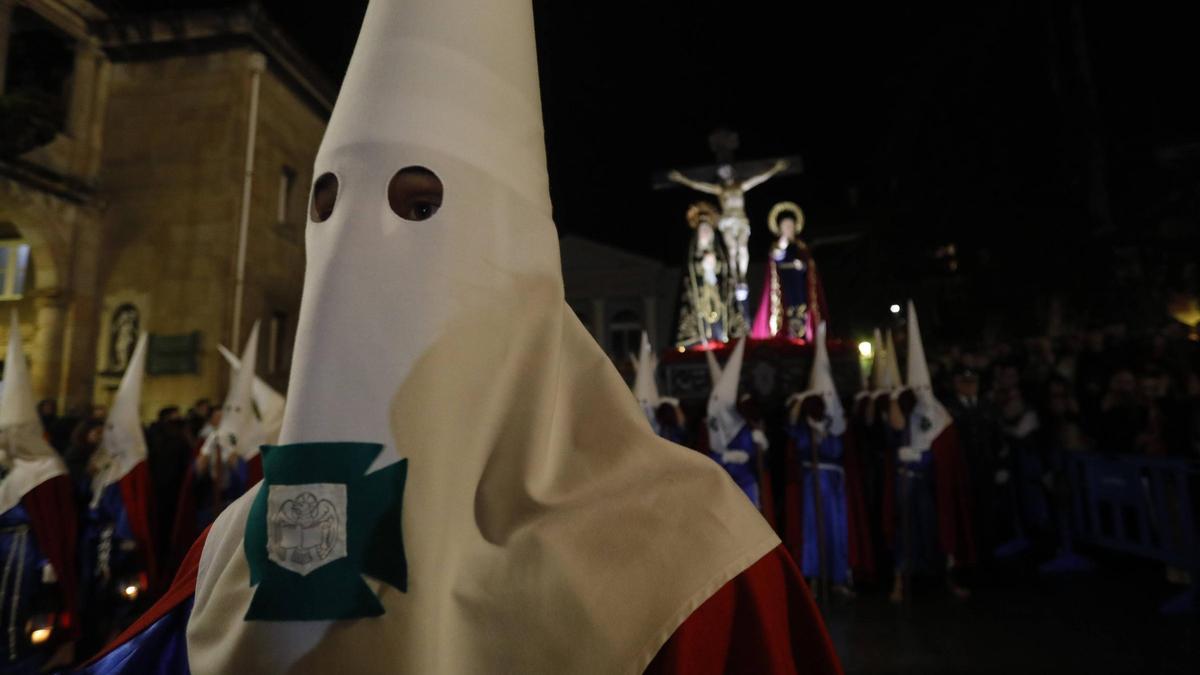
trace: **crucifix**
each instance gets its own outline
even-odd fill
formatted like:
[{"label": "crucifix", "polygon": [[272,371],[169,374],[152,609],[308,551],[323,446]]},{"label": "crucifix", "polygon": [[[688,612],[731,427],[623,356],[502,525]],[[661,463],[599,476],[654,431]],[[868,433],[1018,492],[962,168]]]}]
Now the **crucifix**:
[{"label": "crucifix", "polygon": [[722,211],[718,226],[730,258],[735,278],[737,300],[745,304],[749,295],[746,277],[749,261],[748,241],[750,234],[750,224],[745,212],[745,193],[775,176],[799,173],[801,169],[800,157],[789,157],[772,160],[761,160],[734,162],[733,156],[739,145],[738,133],[721,129],[709,135],[709,145],[716,158],[716,164],[669,171],[664,175],[655,177],[654,187],[658,189],[680,185],[718,197]]}]

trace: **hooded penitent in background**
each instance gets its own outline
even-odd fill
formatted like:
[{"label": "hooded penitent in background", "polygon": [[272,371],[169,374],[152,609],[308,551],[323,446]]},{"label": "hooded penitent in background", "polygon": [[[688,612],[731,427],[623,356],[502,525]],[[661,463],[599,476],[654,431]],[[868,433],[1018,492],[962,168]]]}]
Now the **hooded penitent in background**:
[{"label": "hooded penitent in background", "polygon": [[[251,383],[251,398],[253,406],[253,418],[249,426],[247,441],[239,444],[239,457],[247,463],[247,484],[251,485],[261,480],[262,474],[261,446],[278,443],[286,404],[285,397],[256,375]],[[241,378],[240,372],[242,360],[222,345],[218,345],[218,350],[235,374],[235,378]]]},{"label": "hooded penitent in background", "polygon": [[[258,448],[264,446],[270,446],[280,441],[280,431],[283,427],[283,411],[287,404],[286,398],[256,375],[251,385],[250,394],[258,424],[256,443],[252,442],[246,444],[246,454],[250,454],[251,458],[259,457]],[[241,359],[222,345],[217,345],[217,350],[235,372],[241,372]],[[259,478],[262,478],[262,462],[259,462]]]},{"label": "hooded penitent in background", "polygon": [[[175,587],[92,671],[117,672],[164,662],[199,673],[272,672],[593,673],[682,672],[702,649],[718,671],[737,658],[752,672],[835,672],[836,662],[810,598],[778,539],[725,473],[703,456],[654,436],[623,379],[566,304],[548,193],[531,6],[526,0],[374,0],[368,7],[356,49],[315,164],[312,211],[306,232],[306,275],[280,445],[264,449],[264,480],[223,512],[193,551]],[[186,622],[186,655],[178,654],[178,626]],[[765,572],[761,586],[743,583]],[[173,653],[161,637],[175,637]]]},{"label": "hooded penitent in background", "polygon": [[714,342],[725,342],[745,335],[747,322],[740,302],[735,299],[735,278],[728,254],[716,228],[720,215],[709,202],[697,202],[688,209],[687,220],[694,233],[689,244],[679,307],[676,346],[683,348],[699,347]]},{"label": "hooded penitent in background", "polygon": [[738,341],[724,367],[719,366],[712,352],[706,352],[712,383],[712,390],[707,403],[708,453],[725,469],[754,505],[761,509],[759,470],[759,455],[767,449],[765,436],[752,427],[738,410],[738,391],[746,340]]},{"label": "hooded penitent in background", "polygon": [[787,468],[784,540],[806,576],[817,578],[847,593],[851,569],[869,571],[872,567],[870,545],[860,479],[860,466],[847,430],[845,414],[834,385],[826,341],[826,324],[820,323],[817,328],[814,359],[808,391],[792,396],[787,431],[790,440],[784,460]]},{"label": "hooded penitent in background", "polygon": [[255,410],[254,399],[258,345],[259,323],[255,322],[249,334],[239,367],[231,365],[231,385],[224,402],[220,424],[202,448],[201,455],[209,458],[209,476],[215,478],[218,468],[223,464],[232,469],[234,475],[230,477],[227,490],[235,497],[255,482],[249,473],[248,464],[257,458],[265,437]]},{"label": "hooded penitent in background", "polygon": [[896,435],[887,423],[885,414],[891,406],[890,392],[882,389],[886,386],[886,360],[889,356],[883,343],[881,331],[875,329],[873,338],[871,366],[862,391],[855,395],[852,423],[850,429],[854,449],[859,461],[866,526],[861,534],[856,532],[855,537],[864,536],[875,558],[864,562],[870,565],[869,574],[888,565],[882,558],[889,548],[884,541],[881,521],[884,474],[892,465],[889,455],[889,440]]},{"label": "hooded penitent in background", "polygon": [[656,378],[656,373],[658,362],[650,343],[648,335],[643,331],[638,358],[633,361],[635,369],[634,394],[653,429],[662,438],[684,445],[686,440],[686,421],[678,399],[659,396]]},{"label": "hooded penitent in background", "polygon": [[219,426],[206,437],[189,467],[180,491],[172,533],[172,550],[174,559],[181,559],[193,542],[226,506],[262,478],[259,448],[267,438],[255,413],[253,397],[258,336],[258,322],[251,329],[239,366],[231,366],[231,383],[224,402]]},{"label": "hooded penitent in background", "polygon": [[46,439],[35,405],[30,376],[21,340],[20,327],[15,309],[12,314],[5,364],[4,386],[0,401],[0,463],[5,471],[0,481],[0,556],[5,572],[0,579],[0,672],[35,672],[57,646],[79,636],[76,548],[77,524],[73,488],[65,465]]},{"label": "hooded penitent in background", "polygon": [[[145,369],[148,335],[142,332],[128,362],[105,423],[100,443],[89,463],[94,469],[91,488],[92,492],[84,525],[82,557],[86,600],[84,618],[89,628],[88,633],[106,641],[111,636],[110,626],[120,623],[132,611],[141,611],[137,603],[156,578],[158,570],[156,542],[152,540],[150,475],[147,459],[147,445],[139,411]],[[102,643],[89,646],[93,650],[102,647]]]},{"label": "hooded penitent in background", "polygon": [[[912,575],[973,563],[975,552],[971,529],[967,471],[951,415],[934,395],[915,306],[910,300],[908,307],[908,386],[898,398],[901,420],[893,469],[885,482],[884,529],[894,546],[896,567],[892,595],[894,601],[902,601],[905,591],[904,579]],[[951,576],[951,588],[956,594],[965,595],[966,591],[956,586]]]},{"label": "hooded penitent in background", "polygon": [[819,323],[828,321],[823,289],[814,259],[807,247],[798,237],[804,226],[804,215],[799,206],[792,202],[782,202],[774,206],[768,217],[768,225],[775,240],[771,248],[766,267],[766,276],[751,334],[754,339],[784,338],[811,342],[815,336],[815,328]]}]

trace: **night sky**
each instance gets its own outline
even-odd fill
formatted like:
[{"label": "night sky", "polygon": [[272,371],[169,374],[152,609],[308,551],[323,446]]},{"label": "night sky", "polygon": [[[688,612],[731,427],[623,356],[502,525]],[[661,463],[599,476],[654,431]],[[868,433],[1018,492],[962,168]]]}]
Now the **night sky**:
[{"label": "night sky", "polygon": [[[856,233],[854,242],[817,246],[835,316],[840,302],[855,315],[928,285],[939,274],[965,277],[957,292],[1000,304],[1047,285],[1093,284],[1087,273],[1120,242],[1138,239],[1170,219],[1194,222],[1200,210],[1194,157],[1200,153],[1200,107],[1192,91],[1200,46],[1183,11],[1077,2],[957,3],[953,6],[849,5],[842,3],[734,3],[703,0],[625,4],[535,1],[549,167],[559,230],[613,244],[675,265],[681,260],[689,234],[682,213],[696,195],[683,189],[652,191],[651,175],[664,169],[712,162],[706,135],[721,126],[741,133],[740,159],[800,155],[805,172],[775,180],[749,194],[748,208],[755,234],[751,254],[760,259],[767,245],[766,213],[777,200],[794,199],[806,210],[808,241]],[[335,82],[348,60],[366,2],[317,3],[267,0],[264,9]],[[209,1],[123,0],[107,3],[117,11],[239,4]],[[932,251],[954,242],[958,265],[952,274]],[[1182,153],[1191,163],[1169,160]]]}]

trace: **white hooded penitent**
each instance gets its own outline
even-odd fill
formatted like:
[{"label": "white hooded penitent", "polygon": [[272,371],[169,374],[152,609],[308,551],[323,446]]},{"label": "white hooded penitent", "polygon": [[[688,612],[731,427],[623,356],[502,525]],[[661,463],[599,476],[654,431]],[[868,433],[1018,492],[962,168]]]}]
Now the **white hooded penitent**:
[{"label": "white hooded penitent", "polygon": [[655,412],[660,402],[656,379],[657,359],[650,344],[647,333],[643,332],[638,357],[635,363],[636,370],[633,391],[635,396],[653,427],[657,428],[657,424]]},{"label": "white hooded penitent", "polygon": [[41,421],[36,409],[29,371],[22,345],[17,312],[12,310],[10,328],[5,364],[4,386],[0,401],[0,448],[10,469],[0,481],[0,513],[4,513],[16,505],[29,492],[47,480],[66,473],[66,467],[57,453],[45,439]]},{"label": "white hooded penitent", "polygon": [[809,395],[820,395],[824,401],[827,421],[826,430],[831,435],[840,436],[845,432],[847,424],[842,403],[837,393],[832,374],[832,367],[826,343],[826,322],[820,322],[817,327],[814,355],[808,390],[793,397],[802,403]]},{"label": "white hooded penitent", "polygon": [[743,361],[746,338],[741,338],[735,346],[723,369],[715,365],[715,357],[710,363],[710,373],[715,368],[719,375],[713,382],[713,388],[708,401],[707,410],[709,421],[709,434],[711,451],[719,453],[729,449],[729,445],[745,425],[745,420],[737,410],[738,391]]},{"label": "white hooded penitent", "polygon": [[[252,400],[257,413],[258,428],[256,435],[261,444],[276,444],[282,425],[282,421],[286,403],[285,397],[259,377],[255,375],[251,389]],[[222,345],[218,345],[218,351],[230,366],[236,380],[241,367],[241,359]],[[254,451],[257,452],[257,445]]]},{"label": "white hooded penitent", "polygon": [[912,390],[916,398],[916,406],[910,419],[916,420],[911,429],[911,447],[918,452],[931,449],[934,440],[951,424],[952,418],[949,412],[937,399],[933,392],[931,378],[927,363],[917,315],[913,302],[909,301],[907,306],[908,320],[908,388]]},{"label": "white hooded penitent", "polygon": [[889,356],[880,329],[875,328],[873,338],[873,352],[871,374],[871,382],[872,394],[890,390],[892,387],[888,380],[890,375],[887,364]]},{"label": "white hooded penitent", "polygon": [[243,621],[254,594],[243,544],[250,505],[271,475],[224,511],[212,527],[201,558],[187,649],[193,672],[640,672],[682,621],[713,592],[777,545],[779,540],[724,471],[705,457],[656,437],[613,365],[565,303],[559,249],[548,193],[531,4],[526,0],[373,0],[313,170],[319,187],[306,234],[306,271],[280,444],[354,442],[383,444],[375,470],[407,460],[401,531],[384,532],[407,554],[407,592],[368,578],[385,613],[375,618],[338,621]]},{"label": "white hooded penitent", "polygon": [[221,421],[216,431],[206,440],[205,448],[209,450],[214,442],[220,446],[222,460],[237,456],[247,461],[257,455],[263,440],[259,422],[254,412],[253,393],[258,346],[259,324],[256,320],[247,339],[239,367],[231,367],[231,385],[223,404]]},{"label": "white hooded penitent", "polygon": [[140,463],[147,459],[147,446],[140,413],[141,398],[144,378],[148,338],[147,333],[142,333],[139,337],[115,396],[107,418],[100,443],[96,465],[100,468],[93,478],[91,504],[93,508],[99,503],[104,489],[122,479]]},{"label": "white hooded penitent", "polygon": [[899,360],[899,355],[896,348],[892,331],[889,329],[886,335],[886,348],[888,355],[885,365],[887,369],[887,380],[889,384],[889,389],[895,392],[904,386],[904,379],[902,378],[898,364]]}]

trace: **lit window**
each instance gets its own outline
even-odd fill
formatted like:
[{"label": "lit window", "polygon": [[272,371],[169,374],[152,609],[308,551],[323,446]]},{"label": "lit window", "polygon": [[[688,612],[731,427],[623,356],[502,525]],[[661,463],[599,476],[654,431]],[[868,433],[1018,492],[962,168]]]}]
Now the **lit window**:
[{"label": "lit window", "polygon": [[277,222],[281,224],[285,224],[290,222],[290,210],[289,206],[292,201],[292,195],[297,176],[295,170],[285,165],[281,170],[278,190],[277,203]]},{"label": "lit window", "polygon": [[20,299],[24,294],[29,265],[30,253],[30,246],[22,240],[0,240],[0,300]]}]

